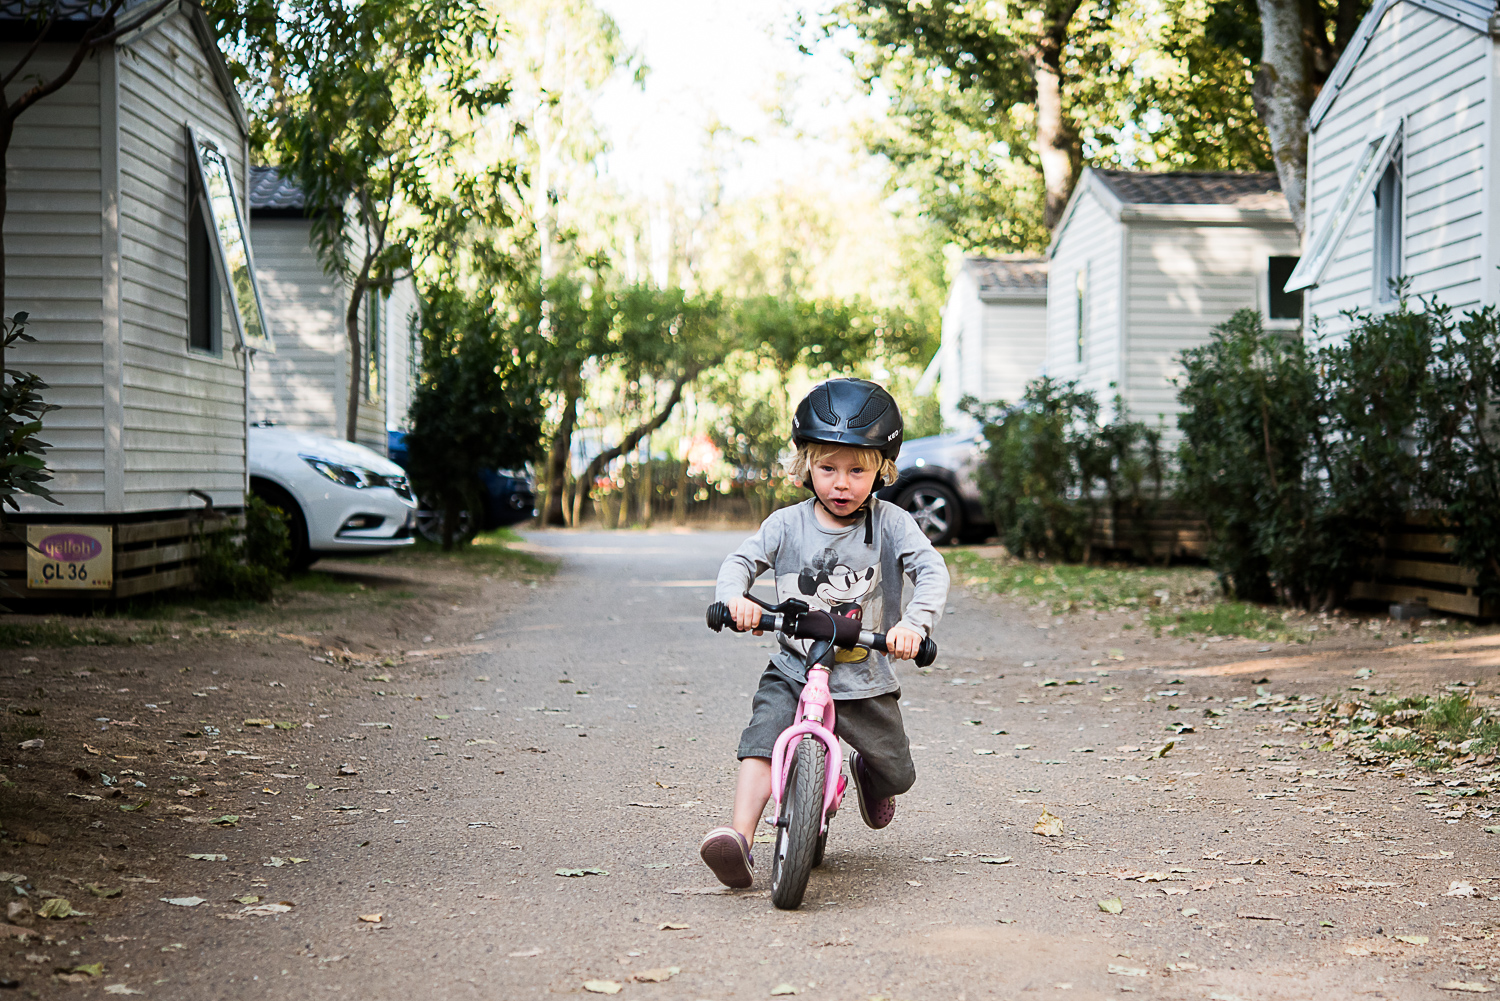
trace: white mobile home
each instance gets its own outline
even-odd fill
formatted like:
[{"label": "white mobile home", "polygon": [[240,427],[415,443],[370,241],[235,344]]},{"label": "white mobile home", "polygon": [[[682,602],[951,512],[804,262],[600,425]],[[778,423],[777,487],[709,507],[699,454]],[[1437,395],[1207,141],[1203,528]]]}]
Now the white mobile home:
[{"label": "white mobile home", "polygon": [[1045,358],[1048,264],[1044,258],[1021,256],[987,257],[966,257],[952,284],[943,312],[942,340],[937,359],[938,390],[944,426],[966,430],[974,425],[973,419],[959,409],[961,401],[968,396],[982,403],[1017,402],[1028,381],[1040,373]]},{"label": "white mobile home", "polygon": [[[8,156],[9,208],[5,219],[7,315],[26,310],[36,342],[12,351],[7,363],[40,374],[49,385],[44,398],[62,408],[43,419],[53,491],[61,506],[26,496],[13,523],[89,525],[114,538],[110,582],[93,576],[87,591],[121,596],[191,580],[192,545],[179,541],[206,504],[233,511],[243,505],[246,486],[246,373],[250,355],[272,347],[253,281],[244,208],[247,120],[209,26],[200,11],[184,1],[164,7],[131,2],[115,19],[116,40],[92,53],[69,83],[19,117]],[[39,25],[0,11],[0,68],[11,70],[25,57]],[[75,47],[47,36],[13,86],[18,90],[59,71]],[[78,38],[96,9],[79,3],[52,29],[60,38]],[[5,540],[3,570],[27,573],[29,595],[40,583],[14,538]],[[53,580],[34,593],[52,593]]]},{"label": "white mobile home", "polygon": [[1046,372],[1055,379],[1076,380],[1108,408],[1117,392],[1134,418],[1151,422],[1164,417],[1170,434],[1175,435],[1176,396],[1172,379],[1180,372],[1179,352],[1206,343],[1211,329],[1243,307],[1260,309],[1269,326],[1297,330],[1301,307],[1298,297],[1279,291],[1297,263],[1299,241],[1275,173],[1139,172],[1085,169],[1051,244],[1047,318]]},{"label": "white mobile home", "polygon": [[[250,375],[250,419],[340,438],[344,437],[351,373],[345,318],[350,294],[347,283],[326,270],[316,251],[301,191],[273,167],[251,167],[250,197],[251,237],[268,316],[279,338],[276,357],[258,360]],[[369,293],[359,307],[363,365],[357,374],[359,392],[358,441],[386,455],[388,431],[404,429],[420,353],[414,327],[418,306],[412,280],[399,281],[388,297]]]},{"label": "white mobile home", "polygon": [[1493,5],[1461,0],[1376,0],[1310,111],[1309,130],[1306,255],[1287,287],[1305,292],[1309,337],[1339,337],[1349,326],[1344,310],[1377,311],[1392,308],[1398,299],[1392,280],[1405,280],[1413,302],[1438,300],[1458,310],[1500,301],[1500,255],[1497,251],[1495,164],[1500,152],[1493,115],[1500,79]]}]

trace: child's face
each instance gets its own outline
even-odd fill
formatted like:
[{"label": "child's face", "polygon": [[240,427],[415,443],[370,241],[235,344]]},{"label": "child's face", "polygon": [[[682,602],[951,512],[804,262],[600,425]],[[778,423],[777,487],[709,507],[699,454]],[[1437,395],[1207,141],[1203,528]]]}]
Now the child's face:
[{"label": "child's face", "polygon": [[837,517],[850,517],[859,509],[871,492],[879,469],[860,460],[858,450],[850,448],[838,448],[824,455],[812,463],[810,472],[814,491],[828,509]]}]

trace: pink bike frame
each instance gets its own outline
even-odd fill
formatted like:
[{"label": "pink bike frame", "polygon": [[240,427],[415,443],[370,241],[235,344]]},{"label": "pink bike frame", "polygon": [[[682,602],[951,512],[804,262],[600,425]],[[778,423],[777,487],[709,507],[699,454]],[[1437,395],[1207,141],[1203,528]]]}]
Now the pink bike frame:
[{"label": "pink bike frame", "polygon": [[842,761],[839,742],[834,733],[835,710],[829,687],[829,668],[815,664],[807,670],[807,681],[800,696],[796,723],[781,733],[773,749],[772,764],[772,795],[776,805],[776,813],[772,823],[779,822],[787,779],[797,744],[804,738],[813,738],[821,741],[827,749],[824,803],[819,832],[826,834],[829,816],[840,808],[845,786],[841,774]]}]

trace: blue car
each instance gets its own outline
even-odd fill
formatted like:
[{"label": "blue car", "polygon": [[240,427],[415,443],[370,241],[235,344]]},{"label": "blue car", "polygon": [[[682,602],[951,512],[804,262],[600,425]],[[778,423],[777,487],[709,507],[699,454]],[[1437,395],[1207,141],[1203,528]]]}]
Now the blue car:
[{"label": "blue car", "polygon": [[[526,470],[482,470],[479,475],[479,491],[483,504],[477,522],[471,512],[460,511],[460,521],[455,533],[458,538],[470,538],[478,532],[514,525],[534,517],[536,497],[534,477]],[[443,516],[428,503],[426,498],[419,496],[416,529],[422,537],[432,542],[442,542]],[[407,467],[409,453],[404,432],[388,432],[388,457],[403,468]]]}]

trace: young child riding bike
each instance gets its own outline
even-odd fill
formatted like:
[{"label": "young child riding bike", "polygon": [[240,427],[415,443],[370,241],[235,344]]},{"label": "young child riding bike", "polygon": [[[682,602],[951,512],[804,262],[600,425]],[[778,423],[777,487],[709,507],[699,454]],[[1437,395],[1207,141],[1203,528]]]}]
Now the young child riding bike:
[{"label": "young child riding bike", "polygon": [[[814,494],[810,500],[771,513],[757,532],[724,561],[717,578],[716,599],[728,606],[738,629],[756,631],[762,609],[745,597],[755,579],[766,570],[773,570],[778,601],[799,597],[813,608],[861,620],[865,629],[884,632],[891,656],[911,660],[942,614],[950,579],[944,561],[906,510],[874,497],[874,491],[896,479],[895,461],[902,443],[903,421],[896,402],[881,386],[861,379],[841,378],[820,383],[798,404],[792,424],[796,454],[787,471]],[[883,829],[895,816],[895,796],[908,791],[916,777],[899,707],[900,685],[885,656],[869,649],[839,650],[828,684],[838,707],[834,732],[855,749],[848,761],[863,820],[870,828]],[[753,883],[752,840],[772,790],[771,759],[777,736],[793,724],[806,675],[804,641],[779,636],[780,646],[762,676],[737,753],[740,762],[731,825],[710,830],[700,845],[700,856],[723,884],[737,889]],[[903,576],[915,585],[910,602],[901,610]]]}]

